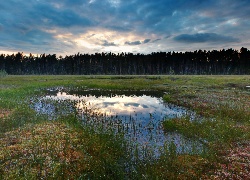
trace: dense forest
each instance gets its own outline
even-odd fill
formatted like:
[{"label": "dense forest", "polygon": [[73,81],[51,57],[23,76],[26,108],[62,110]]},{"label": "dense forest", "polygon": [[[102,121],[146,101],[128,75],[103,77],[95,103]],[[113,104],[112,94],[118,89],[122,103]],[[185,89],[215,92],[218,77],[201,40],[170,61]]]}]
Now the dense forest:
[{"label": "dense forest", "polygon": [[36,74],[46,74],[89,75],[93,74],[132,75],[141,74],[139,75],[156,74],[235,74],[250,74],[250,51],[246,48],[242,47],[240,51],[232,49],[213,50],[211,51],[201,50],[190,52],[154,52],[150,54],[142,54],[122,53],[116,54],[112,53],[78,54],[63,57],[61,56],[57,57],[56,54],[43,54],[35,56],[31,54],[27,56],[20,53],[10,55],[0,54],[0,70],[7,72],[9,74],[17,75]]}]

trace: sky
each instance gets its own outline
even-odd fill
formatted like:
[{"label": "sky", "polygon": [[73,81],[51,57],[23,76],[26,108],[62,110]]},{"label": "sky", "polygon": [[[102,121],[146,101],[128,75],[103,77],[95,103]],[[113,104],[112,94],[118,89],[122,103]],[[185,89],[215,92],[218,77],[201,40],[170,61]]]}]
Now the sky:
[{"label": "sky", "polygon": [[91,53],[109,52],[118,53],[125,52],[149,54],[152,52],[164,52],[175,51],[179,52],[192,51],[200,49],[205,50],[216,50],[232,48],[238,50],[242,47],[250,48],[250,0],[145,0],[0,0],[0,53],[9,53],[23,52],[26,54],[43,54],[72,55],[78,53]]}]

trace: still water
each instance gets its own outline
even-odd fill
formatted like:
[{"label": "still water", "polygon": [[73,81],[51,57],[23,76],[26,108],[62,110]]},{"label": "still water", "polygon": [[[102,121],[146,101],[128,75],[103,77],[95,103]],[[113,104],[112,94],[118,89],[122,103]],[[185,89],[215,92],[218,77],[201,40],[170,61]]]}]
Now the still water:
[{"label": "still water", "polygon": [[[125,132],[125,136],[133,147],[137,147],[139,151],[143,152],[146,150],[151,152],[153,156],[159,156],[161,147],[167,144],[174,143],[176,146],[177,153],[185,153],[194,152],[194,147],[198,152],[202,149],[201,145],[198,141],[190,140],[177,133],[172,133],[164,132],[162,126],[162,121],[172,118],[193,114],[184,108],[163,102],[162,96],[164,92],[142,91],[111,91],[93,90],[69,91],[54,89],[50,89],[46,96],[40,98],[40,100],[34,105],[35,109],[38,113],[47,115],[52,119],[59,115],[70,113],[76,111],[79,117],[85,123],[100,123],[101,118],[102,124],[105,127],[112,125],[117,133],[121,129]],[[74,100],[73,106],[68,104]],[[58,107],[63,107],[61,111]],[[96,116],[98,122],[94,120]]]}]

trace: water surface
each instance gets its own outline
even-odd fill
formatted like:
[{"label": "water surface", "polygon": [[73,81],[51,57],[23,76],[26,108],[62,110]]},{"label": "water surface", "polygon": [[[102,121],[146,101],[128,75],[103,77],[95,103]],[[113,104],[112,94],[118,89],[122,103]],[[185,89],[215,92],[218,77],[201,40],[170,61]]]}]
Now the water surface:
[{"label": "water surface", "polygon": [[[137,147],[142,152],[147,150],[152,152],[153,156],[159,156],[159,149],[165,145],[163,144],[169,144],[172,142],[176,145],[178,153],[184,153],[193,152],[193,148],[201,149],[201,144],[197,141],[187,139],[184,137],[177,133],[168,133],[163,131],[162,126],[162,122],[167,119],[183,116],[191,113],[191,112],[182,107],[177,106],[168,103],[164,103],[162,97],[164,92],[142,91],[113,91],[91,90],[74,91],[54,90],[50,89],[46,96],[42,97],[39,102],[35,103],[35,108],[38,113],[49,115],[51,117],[55,117],[59,114],[63,114],[72,113],[73,111],[77,111],[78,117],[82,119],[83,123],[100,123],[100,119],[104,127],[113,126],[116,132],[122,130],[124,131],[127,139],[133,147]],[[59,111],[57,106],[51,102],[55,101],[63,107],[63,111]],[[75,102],[73,106],[69,106],[65,105],[65,102],[71,102],[71,100]],[[98,122],[93,120],[98,116],[102,118],[96,118]],[[92,113],[91,115],[87,113]]]}]

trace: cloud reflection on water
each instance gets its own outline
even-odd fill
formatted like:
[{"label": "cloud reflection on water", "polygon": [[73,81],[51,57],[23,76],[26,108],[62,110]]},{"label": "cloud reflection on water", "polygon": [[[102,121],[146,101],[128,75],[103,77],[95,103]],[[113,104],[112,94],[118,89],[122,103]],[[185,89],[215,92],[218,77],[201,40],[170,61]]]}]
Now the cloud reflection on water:
[{"label": "cloud reflection on water", "polygon": [[183,115],[184,111],[182,108],[173,108],[166,104],[164,104],[161,98],[154,97],[145,95],[139,96],[132,95],[132,96],[119,95],[115,95],[111,97],[105,96],[101,96],[97,97],[94,95],[89,95],[81,96],[71,95],[64,92],[58,92],[56,96],[46,96],[49,98],[60,100],[75,100],[79,101],[77,105],[78,109],[84,108],[87,103],[88,107],[94,110],[97,110],[102,113],[108,115],[114,115],[125,116],[136,115],[142,117],[150,117],[150,115],[154,115],[155,118],[160,119],[164,118],[166,116],[171,117]]},{"label": "cloud reflection on water", "polygon": [[[36,111],[50,116],[54,114],[56,117],[56,108],[48,100],[57,101],[59,106],[64,105],[59,103],[61,103],[68,100],[77,102],[76,107],[82,117],[83,122],[85,121],[84,108],[91,109],[91,112],[95,112],[103,114],[108,117],[111,117],[111,121],[121,120],[122,125],[126,130],[126,135],[125,135],[132,144],[143,152],[143,148],[147,147],[152,149],[154,156],[159,156],[159,150],[166,143],[174,142],[179,153],[185,153],[190,152],[194,144],[198,149],[202,149],[200,144],[189,140],[177,133],[165,133],[162,128],[162,121],[168,118],[172,118],[178,116],[182,116],[188,114],[187,110],[181,107],[162,102],[162,98],[157,97],[150,95],[141,93],[141,95],[127,95],[121,94],[97,95],[93,92],[88,92],[85,94],[77,95],[73,93],[69,93],[57,91],[57,92],[42,98],[40,102],[35,105]],[[70,111],[73,109],[67,109]]]}]

